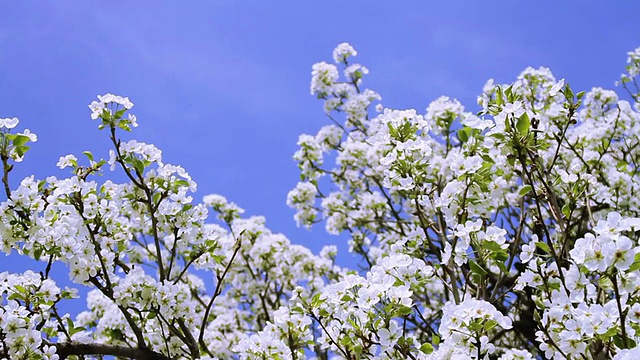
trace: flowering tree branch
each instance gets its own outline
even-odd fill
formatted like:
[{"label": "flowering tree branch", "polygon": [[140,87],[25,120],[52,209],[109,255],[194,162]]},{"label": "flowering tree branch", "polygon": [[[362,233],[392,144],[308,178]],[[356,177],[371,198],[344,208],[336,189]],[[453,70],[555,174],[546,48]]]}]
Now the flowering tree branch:
[{"label": "flowering tree branch", "polygon": [[[263,216],[244,217],[242,208],[215,193],[194,201],[196,185],[183,167],[164,163],[159,148],[136,140],[122,141],[119,134],[138,126],[129,98],[106,93],[88,106],[100,129],[107,129],[113,148],[106,159],[97,159],[90,151],[61,157],[57,165],[72,172],[69,177],[26,178],[12,191],[8,175],[38,138],[28,130],[17,131],[18,118],[0,118],[0,151],[6,200],[0,204],[0,250],[44,262],[44,271],[0,272],[0,358],[52,360],[109,356],[134,359],[325,359],[336,356],[348,359],[547,359],[620,360],[640,357],[640,87],[640,49],[630,52],[626,72],[620,79],[627,97],[599,88],[577,93],[545,68],[527,68],[512,84],[487,83],[478,99],[479,111],[469,112],[457,100],[442,96],[429,104],[425,112],[384,108],[380,95],[363,85],[369,69],[353,61],[357,51],[345,42],[334,49],[333,63],[321,62],[312,66],[311,93],[323,101],[330,123],[313,135],[301,134],[294,158],[300,169],[300,181],[287,197],[299,226],[324,226],[328,234],[347,236],[350,251],[360,258],[357,271],[336,266],[337,246],[325,246],[318,255],[267,228]],[[60,304],[78,296],[75,288],[58,286],[51,268],[61,263],[75,286],[88,288],[85,310],[72,315],[60,312]],[[98,177],[107,167],[124,172],[125,183]],[[208,288],[206,279],[215,279],[215,286]]]}]

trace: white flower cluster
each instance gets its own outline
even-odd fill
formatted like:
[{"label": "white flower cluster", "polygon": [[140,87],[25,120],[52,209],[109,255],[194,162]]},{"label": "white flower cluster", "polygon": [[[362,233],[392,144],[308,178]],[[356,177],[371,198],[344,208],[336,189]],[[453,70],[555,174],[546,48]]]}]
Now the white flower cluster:
[{"label": "white flower cluster", "polygon": [[12,129],[16,127],[18,125],[19,121],[19,119],[15,117],[11,118],[0,118],[0,128]]},{"label": "white flower cluster", "polygon": [[311,329],[312,321],[310,317],[301,314],[293,313],[289,307],[282,307],[273,313],[274,319],[272,323],[268,323],[262,330],[241,341],[233,350],[240,354],[240,359],[264,359],[262,358],[290,360],[294,358],[291,348],[294,343],[298,349],[295,355],[296,360],[305,358],[303,348],[313,344],[313,335]]},{"label": "white flower cluster", "polygon": [[[413,289],[421,288],[432,279],[433,269],[422,261],[410,257],[404,254],[395,253],[381,258],[379,264],[372,267],[365,277],[349,274],[340,281],[325,287],[321,292],[314,295],[310,301],[302,300],[302,305],[319,324],[323,331],[321,337],[317,340],[322,348],[326,348],[336,353],[344,353],[352,351],[369,356],[382,356],[393,352],[398,341],[405,341],[414,350],[419,349],[422,345],[417,338],[405,335],[402,328],[393,318],[397,315],[412,312],[412,307],[417,306],[412,299]],[[378,341],[368,343],[366,339],[376,335]],[[350,339],[338,343],[335,339]]]},{"label": "white flower cluster", "polygon": [[309,182],[301,182],[297,184],[296,188],[290,191],[287,196],[287,205],[296,209],[297,211],[295,217],[296,222],[300,225],[304,224],[308,226],[313,224],[317,214],[316,210],[307,204],[313,203],[317,194],[317,190],[315,185]]},{"label": "white flower cluster", "polygon": [[[28,143],[37,141],[37,135],[33,133],[28,129],[26,129],[22,132],[13,134],[11,132],[19,123],[19,119],[15,117],[10,118],[0,118],[0,147],[7,160],[11,159],[16,162],[21,162],[23,159],[25,154],[29,149]],[[5,171],[7,171],[9,165],[8,162],[4,164]]]},{"label": "white flower cluster", "polygon": [[346,63],[347,58],[352,56],[356,56],[357,52],[350,44],[346,43],[340,43],[333,51],[333,58],[336,63],[340,63],[342,62]]},{"label": "white flower cluster", "polygon": [[623,79],[626,78],[631,79],[640,75],[640,48],[637,48],[633,51],[628,52],[627,65],[627,74],[623,75]]},{"label": "white flower cluster", "polygon": [[51,279],[42,279],[40,275],[31,271],[18,275],[5,272],[0,273],[0,339],[0,353],[13,359],[24,358],[30,356],[48,360],[58,360],[55,347],[44,343],[42,330],[57,334],[55,320],[50,318],[49,310],[60,299],[61,291]]},{"label": "white flower cluster", "polygon": [[621,234],[621,232],[633,229],[640,229],[640,218],[631,218],[623,219],[619,213],[613,212],[608,214],[607,220],[600,220],[593,230],[595,234],[586,234],[584,238],[578,239],[574,247],[570,252],[572,259],[579,265],[583,265],[590,271],[596,271],[605,272],[613,265],[619,271],[625,271],[629,269],[640,249],[631,239]]},{"label": "white flower cluster", "polygon": [[[615,355],[636,342],[636,329],[630,314],[635,302],[638,243],[633,215],[639,209],[636,155],[640,131],[637,96],[631,92],[635,105],[620,99],[615,92],[599,89],[575,94],[564,80],[557,81],[548,68],[526,68],[512,85],[499,85],[489,80],[477,102],[483,107],[478,115],[466,112],[460,102],[444,96],[434,100],[424,114],[380,108],[378,116],[370,119],[367,111],[343,111],[349,102],[363,95],[361,79],[338,82],[336,68],[332,66],[334,76],[321,96],[325,101],[325,111],[332,117],[344,114],[343,137],[339,147],[321,149],[315,137],[305,136],[295,157],[307,179],[314,180],[329,174],[334,187],[325,190],[318,181],[311,196],[288,202],[301,213],[301,209],[317,211],[318,199],[327,231],[332,234],[349,233],[350,250],[362,255],[366,269],[373,270],[394,245],[404,252],[435,264],[435,275],[441,279],[445,296],[434,299],[441,305],[459,306],[470,296],[489,304],[506,326],[498,333],[492,325],[465,341],[452,342],[454,332],[445,335],[433,357],[476,358],[479,352],[506,359],[530,359],[543,355],[560,358],[586,353]],[[566,324],[570,313],[578,313],[576,301],[610,319],[608,326],[594,324],[605,332],[568,332],[547,319],[552,300],[565,292],[572,304],[556,322]],[[512,322],[535,324],[533,307],[543,315],[538,329],[527,332],[528,343],[541,342],[541,348],[511,349],[518,340],[510,334],[522,334],[524,325],[510,326]],[[331,351],[348,358],[349,338],[366,338],[367,335],[326,331],[346,344],[342,349],[336,344]],[[333,54],[338,64],[356,52],[341,44]],[[635,77],[637,50],[629,55],[628,79]],[[334,152],[337,166],[325,170],[325,162]],[[616,343],[597,350],[596,345],[607,341]],[[353,278],[357,290],[363,283],[363,278]],[[416,332],[430,338],[426,329],[416,328]],[[312,84],[319,83],[318,73],[312,73]],[[467,316],[461,323],[472,324],[474,318]],[[342,292],[330,298],[342,298]],[[352,301],[362,296],[357,292]]]},{"label": "white flower cluster", "polygon": [[[127,131],[131,131],[131,127],[138,127],[137,118],[134,114],[126,112],[133,107],[133,103],[126,97],[110,94],[98,95],[98,101],[93,101],[89,106],[91,113],[91,118],[95,120],[100,118],[102,123],[98,126],[100,130],[106,127],[114,130],[117,128]],[[125,118],[125,113],[127,113]]]},{"label": "white flower cluster", "polygon": [[95,120],[101,117],[106,111],[109,115],[113,115],[113,109],[110,108],[111,105],[117,105],[121,106],[125,109],[128,110],[132,108],[134,104],[126,97],[119,96],[111,94],[107,94],[98,96],[98,101],[93,101],[89,106],[91,112],[91,118]]},{"label": "white flower cluster", "polygon": [[489,341],[488,332],[497,326],[503,329],[507,330],[512,328],[512,321],[509,317],[502,314],[492,305],[485,301],[473,299],[466,299],[459,304],[448,302],[442,310],[443,313],[439,330],[440,335],[446,339],[437,352],[433,354],[434,358],[440,358],[453,357],[454,353],[460,356],[465,355],[470,357],[476,354],[493,354],[496,350],[494,345]]},{"label": "white flower cluster", "polygon": [[312,73],[312,79],[311,86],[310,90],[312,95],[318,95],[318,97],[325,97],[332,92],[332,89],[339,77],[339,73],[336,66],[325,62],[313,64]]}]

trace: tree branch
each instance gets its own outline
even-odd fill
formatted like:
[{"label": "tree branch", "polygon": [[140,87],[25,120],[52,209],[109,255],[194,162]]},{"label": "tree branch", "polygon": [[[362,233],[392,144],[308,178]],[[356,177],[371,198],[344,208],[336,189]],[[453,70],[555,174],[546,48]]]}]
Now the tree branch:
[{"label": "tree branch", "polygon": [[85,344],[74,342],[67,342],[53,345],[57,348],[57,353],[61,360],[66,360],[69,356],[78,355],[107,355],[127,358],[139,360],[172,360],[167,356],[147,348],[134,348],[116,345],[100,344]]}]

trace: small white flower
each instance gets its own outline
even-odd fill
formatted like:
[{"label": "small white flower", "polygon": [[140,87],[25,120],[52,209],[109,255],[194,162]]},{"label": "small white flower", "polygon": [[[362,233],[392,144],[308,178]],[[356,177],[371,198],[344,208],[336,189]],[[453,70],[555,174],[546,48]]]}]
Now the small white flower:
[{"label": "small white flower", "polygon": [[8,118],[0,119],[0,128],[4,127],[8,129],[12,129],[12,128],[16,127],[19,122],[19,119],[15,117],[11,118]]},{"label": "small white flower", "polygon": [[77,164],[77,159],[74,155],[70,154],[59,158],[59,162],[55,165],[61,169],[68,167],[76,166]]},{"label": "small white flower", "polygon": [[344,62],[346,63],[347,58],[351,56],[355,56],[357,55],[357,51],[349,44],[345,42],[340,44],[334,49],[333,54],[333,58],[336,63],[340,63]]},{"label": "small white flower", "polygon": [[562,79],[561,80],[551,87],[548,92],[549,96],[553,97],[556,96],[557,93],[564,88],[565,81],[566,80]]}]

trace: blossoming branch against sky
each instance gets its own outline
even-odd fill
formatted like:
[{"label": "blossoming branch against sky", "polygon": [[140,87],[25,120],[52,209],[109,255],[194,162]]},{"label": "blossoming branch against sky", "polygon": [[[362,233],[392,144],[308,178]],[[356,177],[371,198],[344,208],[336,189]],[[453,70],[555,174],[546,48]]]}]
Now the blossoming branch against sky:
[{"label": "blossoming branch against sky", "polygon": [[[95,134],[95,125],[86,106],[97,95],[109,92],[128,96],[136,105],[135,113],[145,125],[137,129],[136,139],[159,146],[166,161],[182,165],[199,185],[198,194],[219,193],[246,209],[249,215],[266,215],[268,226],[317,252],[323,245],[339,242],[319,229],[310,232],[296,227],[292,210],[285,205],[287,193],[298,182],[299,172],[292,158],[300,133],[314,134],[327,121],[320,102],[308,94],[311,65],[323,58],[339,43],[347,40],[359,50],[358,60],[371,70],[366,85],[382,95],[385,107],[425,110],[428,104],[443,94],[458,99],[472,112],[478,95],[487,79],[495,78],[498,83],[511,82],[526,66],[549,66],[557,77],[567,79],[574,88],[589,89],[594,86],[612,87],[624,65],[626,52],[638,46],[638,29],[634,26],[640,6],[633,2],[511,2],[407,2],[391,5],[361,1],[328,1],[314,5],[304,2],[223,1],[186,3],[149,1],[104,3],[23,1],[3,4],[0,32],[0,109],[2,116],[19,117],[22,125],[40,135],[26,159],[12,175],[15,180],[31,174],[41,177],[56,172],[58,157],[87,150],[107,159],[108,140]],[[1,267],[19,265],[3,259]],[[339,259],[348,264],[348,254]]]},{"label": "blossoming branch against sky", "polygon": [[155,2],[105,5],[27,2],[5,7],[0,28],[0,184],[0,252],[11,254],[0,262],[0,358],[63,360],[81,355],[147,359],[304,359],[313,353],[315,358],[374,359],[637,359],[640,355],[640,203],[638,193],[640,146],[640,46],[635,28],[639,5],[580,3],[403,4],[390,7],[363,2],[308,4],[214,2],[185,6]]}]

